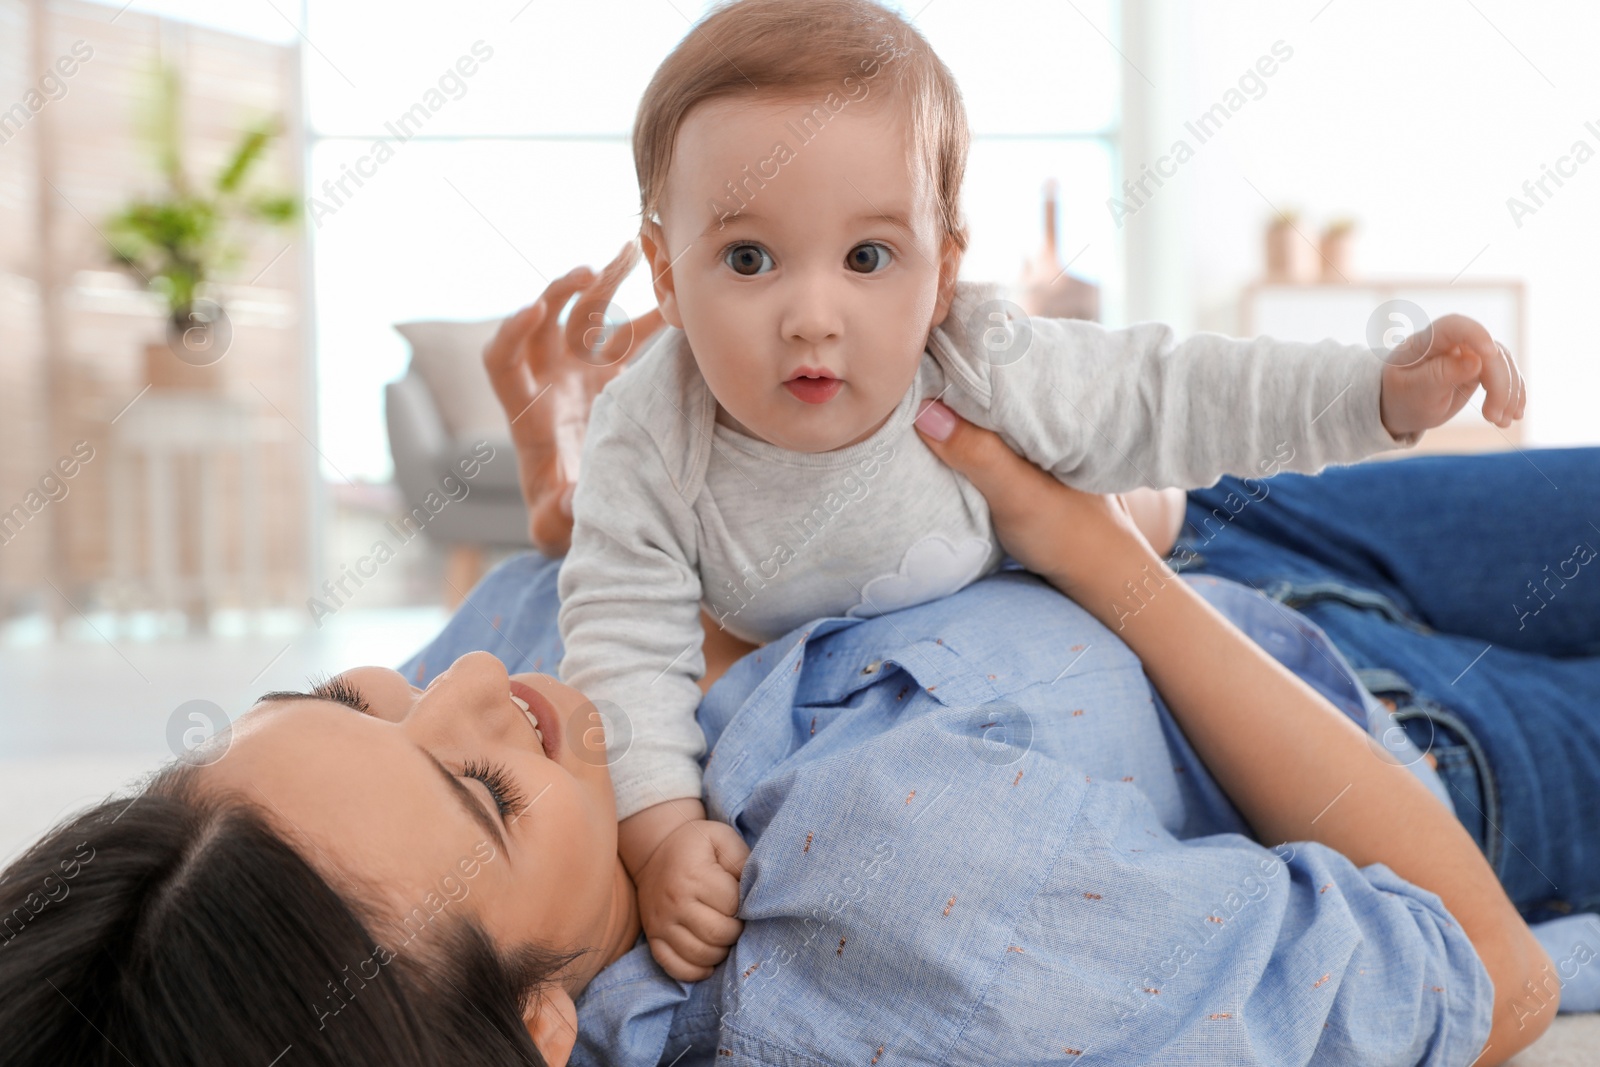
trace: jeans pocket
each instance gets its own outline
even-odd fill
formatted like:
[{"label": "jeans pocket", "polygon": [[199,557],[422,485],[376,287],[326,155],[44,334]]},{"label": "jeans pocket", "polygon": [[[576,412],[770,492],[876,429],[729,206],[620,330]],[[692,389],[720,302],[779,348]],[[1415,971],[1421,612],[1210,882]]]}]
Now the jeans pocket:
[{"label": "jeans pocket", "polygon": [[1490,831],[1499,824],[1498,795],[1486,753],[1470,728],[1447,708],[1419,694],[1402,675],[1385,667],[1356,672],[1369,692],[1394,713],[1394,718],[1424,755],[1433,757],[1434,769],[1446,787],[1459,820],[1480,849],[1492,869],[1499,875],[1502,848],[1499,834]]},{"label": "jeans pocket", "polygon": [[[1404,728],[1423,751],[1434,758],[1436,772],[1444,783],[1452,799],[1459,820],[1486,857],[1487,826],[1483,808],[1481,781],[1471,748],[1463,743],[1445,743],[1443,729],[1425,715],[1419,714],[1406,719],[1397,714]],[[1432,735],[1433,742],[1430,748],[1426,742],[1427,735]]]}]

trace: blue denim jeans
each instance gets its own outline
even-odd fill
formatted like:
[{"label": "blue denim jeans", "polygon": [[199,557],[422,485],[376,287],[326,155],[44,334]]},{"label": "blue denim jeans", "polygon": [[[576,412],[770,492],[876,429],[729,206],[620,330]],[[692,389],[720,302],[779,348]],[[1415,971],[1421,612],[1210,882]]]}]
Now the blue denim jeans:
[{"label": "blue denim jeans", "polygon": [[1220,575],[1254,587],[1305,614],[1322,627],[1376,697],[1394,708],[1408,734],[1434,758],[1462,821],[1527,922],[1538,922],[1575,912],[1600,912],[1600,605],[1600,447],[1466,456],[1419,456],[1325,470],[1315,477],[1284,472],[1268,479],[1225,478],[1212,487],[1189,492],[1186,525],[1169,561],[1178,570]]}]

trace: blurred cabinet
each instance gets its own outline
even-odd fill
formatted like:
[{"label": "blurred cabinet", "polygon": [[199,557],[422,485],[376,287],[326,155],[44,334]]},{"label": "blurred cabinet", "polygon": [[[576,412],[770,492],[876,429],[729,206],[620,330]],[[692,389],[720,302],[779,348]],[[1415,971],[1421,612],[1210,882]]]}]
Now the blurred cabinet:
[{"label": "blurred cabinet", "polygon": [[[1482,323],[1492,336],[1507,347],[1531,385],[1525,326],[1525,285],[1520,280],[1456,281],[1420,278],[1331,284],[1317,283],[1292,284],[1260,283],[1247,287],[1242,297],[1241,328],[1244,336],[1264,335],[1285,340],[1313,342],[1329,338],[1348,344],[1367,344],[1369,322],[1388,301],[1405,300],[1417,306],[1431,320],[1456,312]],[[1424,452],[1467,452],[1498,451],[1522,446],[1522,422],[1503,430],[1484,420],[1479,410],[1483,396],[1481,389],[1451,421],[1426,433],[1416,449],[1379,455],[1379,459]],[[1384,315],[1385,328],[1411,332],[1416,324]]]},{"label": "blurred cabinet", "polygon": [[[111,579],[104,597],[112,609],[182,610],[200,630],[207,629],[218,605],[235,602],[252,611],[261,609],[264,600],[266,513],[276,500],[263,471],[269,446],[289,442],[288,425],[255,396],[151,389],[113,424],[108,458],[110,501],[107,537],[111,547]],[[198,559],[198,567],[183,566],[186,545]]]}]

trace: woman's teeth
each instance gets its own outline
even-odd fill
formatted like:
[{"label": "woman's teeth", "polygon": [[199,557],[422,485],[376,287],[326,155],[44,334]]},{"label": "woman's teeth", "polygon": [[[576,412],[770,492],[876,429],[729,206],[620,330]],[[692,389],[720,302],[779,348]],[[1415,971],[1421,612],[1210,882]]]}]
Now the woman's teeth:
[{"label": "woman's teeth", "polygon": [[537,737],[542,746],[544,740],[543,735],[538,725],[536,718],[531,712],[527,702],[513,694],[509,697],[522,711],[532,726]]}]

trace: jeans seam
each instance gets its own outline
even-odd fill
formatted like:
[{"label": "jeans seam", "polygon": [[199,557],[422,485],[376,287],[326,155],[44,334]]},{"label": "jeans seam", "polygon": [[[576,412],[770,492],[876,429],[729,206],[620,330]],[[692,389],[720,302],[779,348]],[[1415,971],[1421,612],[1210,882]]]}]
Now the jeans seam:
[{"label": "jeans seam", "polygon": [[1432,634],[1434,630],[1405,612],[1389,597],[1375,591],[1333,580],[1319,579],[1306,580],[1277,579],[1264,584],[1261,591],[1276,600],[1298,610],[1309,604],[1331,600],[1364,610],[1375,611],[1395,623],[1422,634]]}]

